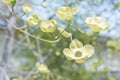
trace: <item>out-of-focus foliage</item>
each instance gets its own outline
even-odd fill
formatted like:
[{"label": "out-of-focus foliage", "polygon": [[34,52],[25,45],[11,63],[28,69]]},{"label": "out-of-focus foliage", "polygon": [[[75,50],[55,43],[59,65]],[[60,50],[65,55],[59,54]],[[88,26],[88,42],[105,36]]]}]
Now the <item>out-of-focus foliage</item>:
[{"label": "out-of-focus foliage", "polygon": [[107,41],[107,45],[111,51],[116,52],[120,50],[120,44],[119,46],[120,42],[120,39],[112,39],[114,40],[109,40]]}]

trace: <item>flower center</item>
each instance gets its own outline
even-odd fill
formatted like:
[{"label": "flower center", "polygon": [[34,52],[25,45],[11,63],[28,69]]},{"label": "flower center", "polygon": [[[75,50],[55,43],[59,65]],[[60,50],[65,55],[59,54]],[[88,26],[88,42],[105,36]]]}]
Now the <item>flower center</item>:
[{"label": "flower center", "polygon": [[82,56],[82,52],[80,51],[76,51],[75,56],[76,57],[81,57]]},{"label": "flower center", "polygon": [[50,25],[49,24],[48,29],[51,29],[53,27]]}]

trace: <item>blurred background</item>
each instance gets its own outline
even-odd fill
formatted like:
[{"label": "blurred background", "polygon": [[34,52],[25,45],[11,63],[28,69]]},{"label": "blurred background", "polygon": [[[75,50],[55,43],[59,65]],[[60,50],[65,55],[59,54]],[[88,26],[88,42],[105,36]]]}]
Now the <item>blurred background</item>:
[{"label": "blurred background", "polygon": [[[9,5],[4,3],[0,0],[0,80],[120,80],[120,26],[120,0],[16,0],[16,4],[12,9],[13,12],[14,10],[14,14],[10,13]],[[75,16],[72,21],[72,26],[74,27],[75,26],[84,32],[80,32],[73,28],[72,32],[73,34],[73,38],[77,38],[85,44],[91,44],[95,46],[95,54],[88,60],[84,63],[80,64],[76,64],[74,61],[70,61],[66,59],[63,53],[63,49],[67,47],[68,47],[69,44],[71,39],[62,37],[60,41],[56,43],[49,43],[41,41],[37,39],[32,38],[25,34],[15,29],[7,22],[3,16],[4,16],[11,22],[20,27],[25,25],[27,17],[31,15],[32,14],[37,14],[42,20],[46,20],[46,19],[50,20],[53,19],[57,21],[59,27],[65,28],[67,24],[65,20],[59,19],[55,14],[56,10],[63,6],[76,7],[80,9],[80,11]],[[105,20],[106,21],[110,23],[109,29],[105,31],[101,31],[94,39],[91,38],[87,35],[91,35],[93,33],[92,31],[85,22],[86,17],[96,17],[94,16],[99,16],[104,18]],[[46,34],[35,28],[40,26],[37,26],[33,28],[31,33],[35,35],[39,35],[45,39],[49,39],[50,35]],[[22,8],[24,4],[30,4],[32,7],[32,12],[25,14],[22,10]],[[39,66],[36,66],[37,63],[44,64],[47,66],[48,70],[49,73],[45,72],[46,71],[41,72],[38,70]]]}]

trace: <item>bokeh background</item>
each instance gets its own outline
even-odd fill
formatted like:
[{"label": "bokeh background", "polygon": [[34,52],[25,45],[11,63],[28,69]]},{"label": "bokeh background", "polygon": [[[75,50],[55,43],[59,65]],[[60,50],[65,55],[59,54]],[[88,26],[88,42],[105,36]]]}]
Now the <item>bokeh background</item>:
[{"label": "bokeh background", "polygon": [[[16,0],[16,4],[14,8],[14,12],[17,16],[11,14],[9,10],[7,5],[0,0],[0,80],[120,80],[120,0]],[[85,33],[79,32],[73,29],[73,38],[77,38],[83,42],[85,44],[91,44],[95,46],[95,50],[96,50],[95,54],[89,60],[84,63],[80,64],[76,64],[74,61],[70,61],[66,59],[63,53],[63,49],[69,46],[70,40],[69,38],[65,38],[63,37],[59,42],[55,43],[47,43],[30,37],[11,27],[7,22],[2,16],[6,16],[11,22],[16,24],[19,28],[19,26],[25,26],[27,17],[34,13],[38,15],[43,20],[50,19],[48,20],[53,19],[57,21],[58,23],[58,27],[60,27],[65,28],[67,24],[65,20],[62,20],[57,17],[56,17],[55,13],[59,8],[64,6],[75,7],[76,7],[80,9],[80,11],[75,16],[72,21],[72,26],[74,27],[75,26],[84,32]],[[86,17],[96,17],[94,16],[99,16],[104,18],[106,21],[110,23],[109,29],[105,31],[101,31],[94,39],[92,39],[87,35],[91,35],[93,32],[88,26],[85,22]],[[36,65],[37,61],[41,64],[45,64],[51,72],[49,74],[37,72]],[[33,11],[28,14],[24,14],[21,9],[24,4],[28,4],[32,5],[32,10]],[[50,37],[49,35],[36,30],[36,28],[33,28],[33,32],[36,34],[40,35],[46,39]]]}]

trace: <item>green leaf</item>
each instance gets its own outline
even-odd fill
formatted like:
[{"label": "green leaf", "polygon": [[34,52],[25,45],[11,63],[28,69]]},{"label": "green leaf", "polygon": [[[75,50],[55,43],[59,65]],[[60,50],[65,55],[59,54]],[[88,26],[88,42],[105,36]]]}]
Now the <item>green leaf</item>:
[{"label": "green leaf", "polygon": [[13,9],[16,4],[16,0],[13,0],[11,3]]}]

